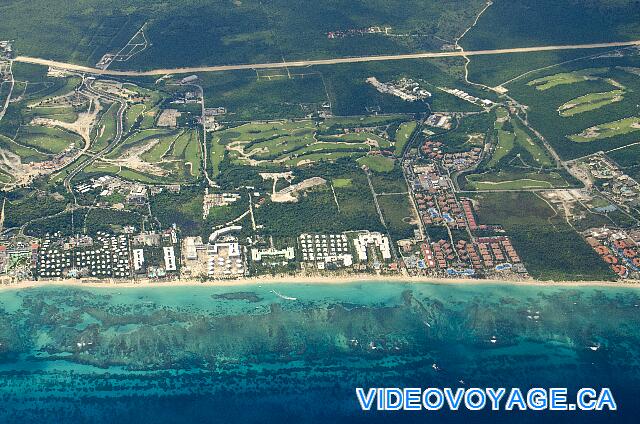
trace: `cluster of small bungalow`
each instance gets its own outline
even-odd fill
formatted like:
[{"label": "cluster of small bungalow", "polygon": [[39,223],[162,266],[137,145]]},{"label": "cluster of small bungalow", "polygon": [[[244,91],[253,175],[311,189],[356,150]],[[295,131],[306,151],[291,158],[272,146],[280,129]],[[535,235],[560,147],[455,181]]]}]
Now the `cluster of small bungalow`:
[{"label": "cluster of small bungalow", "polygon": [[585,234],[585,238],[587,242],[620,278],[636,277],[640,276],[640,231],[636,231],[630,234],[624,230],[605,228],[595,228],[588,230]]},{"label": "cluster of small bungalow", "polygon": [[[507,236],[495,236],[493,237],[482,237],[472,241],[458,240],[453,247],[449,241],[441,240],[430,244],[423,243],[421,247],[427,268],[438,268],[449,272],[462,273],[471,275],[480,270],[490,270],[501,271],[510,270],[515,266],[521,265],[521,261]],[[456,271],[456,269],[463,269],[463,271]]]},{"label": "cluster of small bungalow", "polygon": [[354,262],[354,257],[351,251],[349,241],[351,242],[359,263],[365,263],[372,259],[375,269],[379,269],[382,263],[389,262],[392,258],[391,249],[388,237],[378,232],[364,231],[353,233],[353,237],[348,237],[346,233],[338,234],[303,234],[299,236],[299,243],[302,254],[302,262],[308,265],[315,266],[318,270],[351,267]]},{"label": "cluster of small bungalow", "polygon": [[602,191],[609,197],[614,200],[617,204],[632,208],[636,208],[640,207],[640,184],[628,175],[623,172],[612,160],[602,153],[598,153],[585,160],[585,164],[589,172],[597,179],[607,181],[602,183]]},{"label": "cluster of small bungalow", "polygon": [[94,240],[90,237],[77,237],[66,243],[61,242],[59,237],[55,235],[45,238],[40,246],[36,268],[38,277],[44,279],[66,277],[113,277],[118,278],[129,277],[131,274],[129,252],[129,241],[127,235],[117,236],[99,232]]}]

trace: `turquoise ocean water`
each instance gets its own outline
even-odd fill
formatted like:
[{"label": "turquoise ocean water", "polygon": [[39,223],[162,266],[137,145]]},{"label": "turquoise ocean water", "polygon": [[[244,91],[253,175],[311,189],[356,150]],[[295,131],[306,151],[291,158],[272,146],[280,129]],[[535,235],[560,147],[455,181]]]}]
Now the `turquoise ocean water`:
[{"label": "turquoise ocean water", "polygon": [[[480,422],[636,422],[640,412],[640,290],[615,288],[568,288],[507,285],[441,285],[373,283],[341,285],[313,285],[297,284],[236,287],[52,288],[0,291],[0,423],[276,423]],[[617,412],[396,412],[366,413],[359,410],[354,387],[569,387],[570,393],[578,387],[611,387],[619,406]]]}]

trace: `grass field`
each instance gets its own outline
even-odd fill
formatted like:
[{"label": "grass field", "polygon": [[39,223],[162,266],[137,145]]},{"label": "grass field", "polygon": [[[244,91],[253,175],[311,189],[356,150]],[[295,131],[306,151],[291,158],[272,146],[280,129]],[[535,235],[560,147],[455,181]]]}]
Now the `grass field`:
[{"label": "grass field", "polygon": [[46,118],[68,123],[75,122],[79,116],[76,111],[73,107],[67,106],[60,107],[35,107],[29,110],[35,116]]},{"label": "grass field", "polygon": [[334,131],[338,129],[365,128],[377,127],[380,128],[385,128],[395,123],[407,121],[411,119],[410,115],[402,114],[391,114],[389,115],[369,115],[342,117],[332,117],[321,122],[318,127],[319,131],[324,133]]},{"label": "grass field", "polygon": [[35,118],[44,118],[65,123],[74,122],[78,117],[78,113],[87,110],[89,102],[78,101],[72,106],[65,102],[51,102],[52,99],[72,93],[81,81],[79,77],[58,78],[48,77],[46,73],[46,67],[17,64],[14,67],[14,78],[19,81],[12,96],[12,101],[0,123],[0,134],[12,142],[6,140],[2,147],[12,153],[20,157],[22,163],[41,161],[52,155],[58,154],[73,146],[78,147],[84,145],[81,137],[70,131],[57,127],[31,124]]},{"label": "grass field", "polygon": [[507,190],[552,188],[561,187],[568,187],[569,185],[565,179],[559,174],[555,172],[529,172],[500,170],[500,171],[492,173],[474,174],[466,176],[466,180],[472,189],[479,190]]},{"label": "grass field", "polygon": [[331,184],[332,182],[334,188],[341,188],[350,187],[352,184],[352,180],[348,178],[336,178],[331,181]]},{"label": "grass field", "polygon": [[623,100],[624,90],[614,90],[609,92],[591,93],[574,99],[560,106],[558,109],[560,116],[566,117],[598,109]]},{"label": "grass field", "polygon": [[126,110],[124,118],[124,132],[128,132],[139,117],[143,114],[146,109],[146,104],[136,104],[132,105]]},{"label": "grass field", "polygon": [[518,166],[523,165],[526,167],[549,167],[553,165],[553,161],[546,149],[526,131],[520,122],[514,118],[510,118],[504,109],[498,109],[497,114],[498,118],[495,123],[495,128],[497,136],[497,145],[493,154],[486,166],[489,168],[493,168],[497,166],[506,158],[511,158]]},{"label": "grass field", "polygon": [[78,147],[82,145],[82,141],[80,137],[68,131],[57,128],[52,128],[36,126],[25,126],[20,129],[19,134],[15,141],[19,144],[32,147],[41,152],[52,154],[58,154],[72,146]]},{"label": "grass field", "polygon": [[640,130],[640,117],[636,117],[634,116],[615,121],[593,126],[578,134],[572,135],[568,137],[571,140],[578,143],[589,143],[595,141],[611,138],[616,136],[629,134]]},{"label": "grass field", "polygon": [[116,102],[110,106],[102,116],[98,122],[95,129],[95,139],[92,141],[90,150],[93,152],[98,152],[106,148],[115,137],[117,129],[117,114],[119,106]]},{"label": "grass field", "polygon": [[364,153],[349,151],[334,151],[336,152],[312,153],[297,156],[291,159],[288,159],[281,163],[290,166],[300,166],[307,165],[311,163],[322,162],[333,162],[339,159],[346,158],[356,158],[361,157]]},{"label": "grass field", "polygon": [[488,165],[491,166],[496,164],[512,150],[515,145],[516,134],[502,130],[497,130],[498,142],[496,149]]},{"label": "grass field", "polygon": [[352,133],[336,135],[325,135],[317,137],[321,140],[334,143],[368,143],[381,148],[388,148],[392,145],[389,139],[380,136],[369,132],[361,132],[357,133]]},{"label": "grass field", "polygon": [[169,135],[172,131],[168,129],[155,128],[151,129],[147,129],[139,131],[127,138],[119,145],[117,149],[110,153],[108,157],[114,159],[120,157],[126,149],[139,145],[146,140],[154,138],[158,139],[161,137],[165,137]]},{"label": "grass field", "polygon": [[568,85],[593,79],[597,75],[601,75],[607,72],[608,68],[588,68],[571,72],[554,74],[532,80],[526,84],[540,91],[545,91],[561,85]]},{"label": "grass field", "polygon": [[19,156],[22,163],[37,162],[45,160],[48,155],[32,147],[20,145],[11,139],[7,137],[0,134],[0,148],[4,149]]},{"label": "grass field", "polygon": [[220,139],[215,133],[207,138],[210,140],[209,145],[210,167],[211,165],[212,171],[211,176],[214,178],[219,174],[220,170],[220,165],[224,159],[225,153],[225,148],[223,144],[221,144]]},{"label": "grass field", "polygon": [[554,188],[553,184],[547,181],[525,178],[512,181],[493,182],[487,181],[473,181],[469,179],[474,187],[479,190],[514,190],[529,189],[550,188]]},{"label": "grass field", "polygon": [[366,156],[357,160],[358,164],[365,166],[371,170],[375,172],[381,173],[390,172],[394,169],[394,159],[382,156]]},{"label": "grass field", "polygon": [[403,152],[406,145],[415,131],[417,127],[417,121],[409,121],[401,124],[397,130],[394,137],[395,143],[395,153],[397,157],[401,156]]}]

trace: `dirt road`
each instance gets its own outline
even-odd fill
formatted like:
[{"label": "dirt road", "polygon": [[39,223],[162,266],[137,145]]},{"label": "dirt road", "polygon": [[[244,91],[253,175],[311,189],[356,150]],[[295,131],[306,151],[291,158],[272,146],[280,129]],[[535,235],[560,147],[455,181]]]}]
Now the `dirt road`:
[{"label": "dirt road", "polygon": [[130,71],[104,70],[73,64],[25,56],[17,56],[13,61],[54,67],[71,71],[82,72],[99,75],[122,76],[127,76],[131,77],[206,72],[214,72],[253,69],[265,69],[327,65],[338,64],[367,62],[432,58],[460,57],[471,56],[508,54],[564,50],[593,49],[601,48],[618,47],[640,46],[640,40],[634,41],[586,44],[541,46],[489,50],[438,52],[434,52],[373,56],[352,57],[329,59],[305,60],[286,62],[228,65],[188,67],[168,69],[159,69],[144,71]]}]

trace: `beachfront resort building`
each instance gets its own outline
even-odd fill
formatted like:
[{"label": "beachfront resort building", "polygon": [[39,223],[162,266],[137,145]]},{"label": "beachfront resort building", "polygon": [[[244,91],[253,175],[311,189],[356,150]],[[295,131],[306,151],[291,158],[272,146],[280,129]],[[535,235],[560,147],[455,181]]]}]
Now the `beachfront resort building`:
[{"label": "beachfront resort building", "polygon": [[369,259],[368,250],[370,247],[375,248],[380,252],[383,260],[388,261],[392,259],[389,240],[388,237],[378,232],[366,232],[358,235],[358,236],[354,241],[356,251],[359,261],[365,262]]},{"label": "beachfront resort building", "polygon": [[348,239],[345,234],[301,234],[299,240],[303,262],[311,264],[315,264],[316,267],[321,270],[334,267],[350,267],[353,263],[353,256],[349,252]]}]

